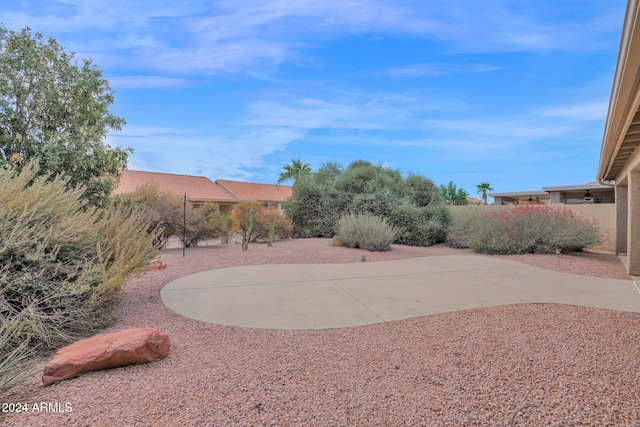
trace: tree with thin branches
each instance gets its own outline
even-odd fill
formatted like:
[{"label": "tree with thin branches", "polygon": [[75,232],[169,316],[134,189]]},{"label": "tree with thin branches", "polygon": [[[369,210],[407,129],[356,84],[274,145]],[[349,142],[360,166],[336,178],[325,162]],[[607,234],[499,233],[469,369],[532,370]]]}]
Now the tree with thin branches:
[{"label": "tree with thin branches", "polygon": [[493,191],[493,188],[492,188],[490,183],[486,182],[482,182],[476,186],[477,192],[477,194],[481,194],[484,204],[487,205],[487,192],[489,191]]},{"label": "tree with thin branches", "polygon": [[283,167],[283,170],[278,179],[277,184],[278,185],[288,180],[293,179],[295,183],[299,177],[303,176],[307,176],[311,174],[312,170],[310,164],[301,162],[300,158],[298,159],[292,159],[291,164],[288,164]]}]

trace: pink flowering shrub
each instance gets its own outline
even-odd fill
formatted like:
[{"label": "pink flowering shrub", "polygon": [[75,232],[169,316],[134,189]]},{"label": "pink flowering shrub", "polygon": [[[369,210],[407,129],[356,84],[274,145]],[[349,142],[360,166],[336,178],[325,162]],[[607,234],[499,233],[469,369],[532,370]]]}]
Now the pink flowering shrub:
[{"label": "pink flowering shrub", "polygon": [[521,205],[499,210],[474,209],[457,212],[449,229],[448,242],[452,247],[470,248],[477,252],[491,254],[516,254],[520,253],[564,251],[578,251],[597,244],[602,240],[597,223],[578,214],[569,209],[556,208],[546,205]]}]

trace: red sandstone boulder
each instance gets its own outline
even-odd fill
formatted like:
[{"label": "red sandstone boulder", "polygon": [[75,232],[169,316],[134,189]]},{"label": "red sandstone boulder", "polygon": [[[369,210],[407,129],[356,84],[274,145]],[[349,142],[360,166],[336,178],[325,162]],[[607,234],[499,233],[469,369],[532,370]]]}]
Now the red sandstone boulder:
[{"label": "red sandstone boulder", "polygon": [[152,328],[141,328],[137,329],[129,329],[113,333],[101,334],[82,340],[60,349],[45,367],[42,379],[44,385],[49,385],[59,381],[91,371],[115,368],[140,363],[144,363],[163,358],[169,353],[170,345],[168,335]]},{"label": "red sandstone boulder", "polygon": [[338,236],[334,236],[329,242],[329,246],[333,246],[335,247],[340,246],[344,246],[341,240]]},{"label": "red sandstone boulder", "polygon": [[167,265],[160,257],[157,257],[149,262],[147,265],[146,269],[148,270],[157,269],[165,269]]}]

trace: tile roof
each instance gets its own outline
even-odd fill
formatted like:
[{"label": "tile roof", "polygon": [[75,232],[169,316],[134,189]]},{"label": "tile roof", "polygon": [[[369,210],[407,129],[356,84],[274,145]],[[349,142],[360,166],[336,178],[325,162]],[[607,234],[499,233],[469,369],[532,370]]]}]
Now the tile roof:
[{"label": "tile roof", "polygon": [[225,180],[215,180],[216,184],[223,188],[238,199],[247,200],[256,200],[263,201],[282,202],[292,196],[292,187],[290,186],[267,184],[245,182]]},{"label": "tile roof", "polygon": [[181,196],[186,193],[190,199],[196,199],[220,201],[227,200],[235,200],[235,197],[206,177],[174,174],[129,170],[120,170],[120,182],[113,194],[119,194],[128,193],[143,185],[147,182],[156,182],[162,191],[166,191]]},{"label": "tile roof", "polygon": [[481,200],[474,197],[468,196],[467,195],[466,199],[468,203],[472,204],[476,204],[481,203]]}]

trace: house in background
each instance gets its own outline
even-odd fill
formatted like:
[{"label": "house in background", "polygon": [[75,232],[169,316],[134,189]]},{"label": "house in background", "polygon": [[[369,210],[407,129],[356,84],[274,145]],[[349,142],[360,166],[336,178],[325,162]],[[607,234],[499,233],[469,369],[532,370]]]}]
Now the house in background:
[{"label": "house in background", "polygon": [[627,254],[627,272],[632,275],[640,275],[640,151],[638,147],[640,143],[640,0],[629,0],[627,5],[616,69],[605,127],[597,176],[601,183],[615,187],[616,211],[616,227],[615,252]]},{"label": "house in background", "polygon": [[243,201],[256,201],[281,208],[282,203],[292,195],[292,187],[224,180],[211,181],[208,177],[130,170],[121,170],[119,184],[113,194],[127,194],[149,182],[155,182],[161,191],[165,191],[182,197],[186,194],[188,202],[193,206],[201,205],[207,202],[214,202],[219,205],[221,213],[229,214],[236,204]]},{"label": "house in background", "polygon": [[288,186],[267,184],[243,182],[238,181],[222,180],[217,179],[214,183],[226,191],[231,195],[238,200],[255,200],[267,205],[274,206],[281,210],[284,201],[291,197],[292,193],[292,187]]},{"label": "house in background", "polygon": [[476,197],[467,196],[466,199],[468,203],[469,204],[473,205],[477,205],[482,204],[482,200],[475,198]]},{"label": "house in background", "polygon": [[529,191],[504,192],[500,193],[489,193],[488,196],[494,198],[494,205],[503,205],[531,203],[536,203],[540,202],[545,203],[549,203],[550,198],[548,193],[540,190],[533,190]]},{"label": "house in background", "polygon": [[543,187],[542,190],[525,191],[498,193],[490,193],[489,196],[494,198],[494,205],[515,204],[577,204],[600,203],[615,203],[615,193],[613,187],[609,185],[604,185],[597,181],[587,183],[575,185],[551,186]]}]

